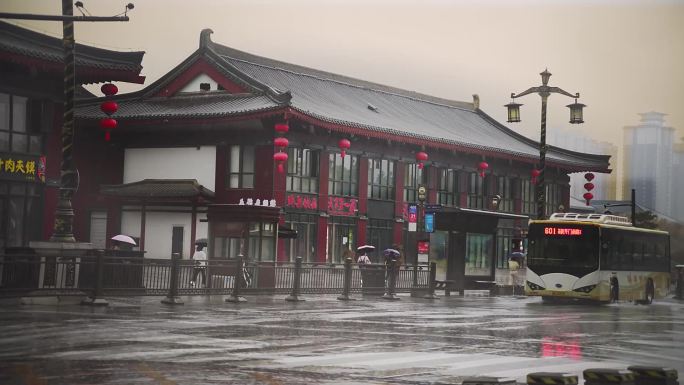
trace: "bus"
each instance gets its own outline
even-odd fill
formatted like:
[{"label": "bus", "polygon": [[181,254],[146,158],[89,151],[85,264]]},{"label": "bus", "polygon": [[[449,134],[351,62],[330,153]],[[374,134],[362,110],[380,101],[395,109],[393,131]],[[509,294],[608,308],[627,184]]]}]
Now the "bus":
[{"label": "bus", "polygon": [[547,220],[531,220],[527,236],[528,246],[525,292],[526,296],[541,296],[543,300],[570,299],[601,302],[630,301],[649,304],[655,299],[667,296],[670,285],[670,241],[668,232],[634,227],[627,218],[613,215],[597,214],[555,213]]}]

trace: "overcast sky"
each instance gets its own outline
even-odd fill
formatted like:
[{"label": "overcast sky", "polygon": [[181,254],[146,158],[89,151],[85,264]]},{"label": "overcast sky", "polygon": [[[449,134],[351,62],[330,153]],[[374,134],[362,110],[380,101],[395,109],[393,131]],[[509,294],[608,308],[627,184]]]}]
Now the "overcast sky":
[{"label": "overcast sky", "polygon": [[[587,104],[584,125],[570,125],[567,106],[573,99],[553,94],[549,100],[548,130],[574,130],[600,140],[621,144],[623,126],[638,124],[640,112],[656,111],[666,113],[666,124],[679,130],[676,137],[684,137],[684,1],[569,1],[349,0],[330,1],[320,0],[191,0],[138,0],[127,23],[79,23],[76,28],[77,42],[113,49],[145,51],[143,75],[147,76],[146,85],[159,78],[197,49],[200,30],[211,27],[213,41],[258,55],[454,100],[472,101],[472,94],[479,94],[483,111],[538,141],[540,121],[540,98],[536,94],[520,98],[522,123],[512,125],[507,123],[504,105],[510,101],[510,95],[541,84],[540,72],[547,68],[553,74],[549,84],[581,95],[580,101]],[[61,13],[60,0],[1,0],[0,11],[57,14]],[[127,0],[84,0],[85,7],[94,15],[109,16],[122,12]],[[16,20],[11,22],[61,37],[61,23]]]}]

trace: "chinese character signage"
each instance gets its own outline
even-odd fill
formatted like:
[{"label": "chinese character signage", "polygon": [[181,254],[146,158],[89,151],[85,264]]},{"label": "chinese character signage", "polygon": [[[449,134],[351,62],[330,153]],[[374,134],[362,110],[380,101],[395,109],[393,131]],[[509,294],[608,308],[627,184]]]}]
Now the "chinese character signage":
[{"label": "chinese character signage", "polygon": [[0,180],[6,180],[25,181],[41,183],[45,183],[46,173],[45,156],[29,155],[20,154],[0,153]]},{"label": "chinese character signage", "polygon": [[355,216],[357,209],[357,204],[358,200],[353,198],[335,197],[328,197],[328,212],[330,215],[347,216]]},{"label": "chinese character signage", "polygon": [[286,202],[286,207],[308,210],[318,210],[318,197],[315,195],[289,194],[291,195],[287,195]]}]

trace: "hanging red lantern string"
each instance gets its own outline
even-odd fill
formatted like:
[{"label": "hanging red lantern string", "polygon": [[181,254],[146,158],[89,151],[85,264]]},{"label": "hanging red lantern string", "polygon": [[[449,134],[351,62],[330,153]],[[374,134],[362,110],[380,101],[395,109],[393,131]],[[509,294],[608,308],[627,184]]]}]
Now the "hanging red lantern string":
[{"label": "hanging red lantern string", "polygon": [[424,165],[424,162],[428,160],[429,158],[427,153],[422,151],[416,153],[416,160],[418,163],[418,167],[419,169],[423,169]]},{"label": "hanging red lantern string", "polygon": [[289,143],[288,139],[283,137],[278,137],[274,139],[274,144],[279,150],[281,152],[285,151],[285,148],[288,147]]},{"label": "hanging red lantern string", "polygon": [[488,163],[483,161],[478,164],[479,174],[482,178],[483,177],[485,176],[485,172],[489,167]]},{"label": "hanging red lantern string", "polygon": [[104,131],[105,129],[105,141],[110,141],[111,137],[110,131],[116,128],[117,126],[117,122],[115,119],[109,118],[103,118],[100,122],[100,126]]},{"label": "hanging red lantern string", "polygon": [[590,191],[594,189],[595,185],[591,182],[594,178],[595,177],[593,173],[585,173],[585,178],[588,182],[584,184],[584,187],[587,191],[583,196],[586,201],[586,204],[589,205],[594,196],[593,195]]},{"label": "hanging red lantern string", "polygon": [[585,179],[590,182],[594,179],[595,175],[592,173],[586,173],[585,175]]},{"label": "hanging red lantern string", "polygon": [[590,192],[586,192],[587,193],[584,193],[583,197],[586,201],[586,204],[587,206],[590,205],[590,202],[593,198],[593,194]]},{"label": "hanging red lantern string", "polygon": [[594,185],[593,183],[589,182],[584,184],[584,188],[588,191],[589,191],[593,190],[595,186]]},{"label": "hanging red lantern string", "polygon": [[279,133],[282,136],[288,132],[289,130],[289,125],[287,121],[284,122],[276,123],[274,127],[275,131]]},{"label": "hanging red lantern string", "polygon": [[[108,117],[101,120],[100,122],[100,126],[105,132],[105,141],[110,141],[111,137],[111,131],[117,127],[117,121],[110,116],[118,111],[118,104],[111,100],[106,100],[101,103],[100,107],[101,111],[105,113]],[[118,88],[114,84],[109,83],[102,85],[101,90],[107,97],[115,95],[118,91]]]},{"label": "hanging red lantern string", "polygon": [[531,172],[531,183],[534,185],[536,185],[537,181],[537,179],[541,173],[541,171],[537,169],[533,169]]},{"label": "hanging red lantern string", "polygon": [[284,170],[284,166],[283,164],[288,161],[288,157],[287,153],[283,152],[278,152],[274,153],[273,158],[278,164],[278,172],[283,174]]},{"label": "hanging red lantern string", "polygon": [[341,157],[344,158],[346,154],[346,150],[348,150],[349,149],[351,144],[349,140],[347,139],[340,139],[338,143],[338,145],[341,150]]}]

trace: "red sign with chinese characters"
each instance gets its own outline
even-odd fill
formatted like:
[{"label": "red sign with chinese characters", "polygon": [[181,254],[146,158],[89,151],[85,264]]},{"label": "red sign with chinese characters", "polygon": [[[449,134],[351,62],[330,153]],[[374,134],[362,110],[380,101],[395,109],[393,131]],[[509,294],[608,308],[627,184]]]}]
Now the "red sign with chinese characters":
[{"label": "red sign with chinese characters", "polygon": [[544,230],[544,234],[547,235],[570,236],[581,236],[582,234],[582,229],[574,228],[563,228],[549,227],[545,227]]},{"label": "red sign with chinese characters", "polygon": [[286,207],[308,210],[318,210],[318,196],[310,196],[298,194],[287,195]]},{"label": "red sign with chinese characters", "polygon": [[429,241],[418,241],[418,254],[428,254],[429,252]]},{"label": "red sign with chinese characters", "polygon": [[337,197],[328,197],[328,212],[330,215],[349,216],[356,216],[358,200],[353,198]]}]

